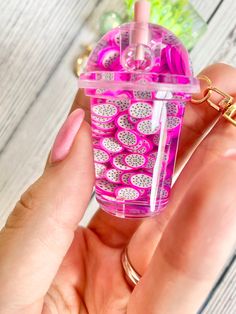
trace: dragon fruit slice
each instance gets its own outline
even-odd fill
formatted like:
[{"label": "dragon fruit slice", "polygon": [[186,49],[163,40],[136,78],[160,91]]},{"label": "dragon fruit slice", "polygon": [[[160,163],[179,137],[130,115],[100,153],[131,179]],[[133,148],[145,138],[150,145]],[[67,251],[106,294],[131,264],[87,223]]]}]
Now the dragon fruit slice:
[{"label": "dragon fruit slice", "polygon": [[110,99],[106,102],[113,104],[118,108],[119,112],[122,112],[127,111],[130,104],[130,97],[129,99],[130,94],[126,93],[128,94],[123,93],[123,94],[118,93],[120,94],[117,94],[117,98],[113,99]]},{"label": "dragon fruit slice", "polygon": [[118,47],[108,47],[100,51],[98,58],[98,60],[100,60],[99,64],[102,70],[103,69],[108,70],[112,70],[119,69],[121,66],[119,64],[120,51]]},{"label": "dragon fruit slice", "polygon": [[114,104],[110,104],[104,103],[106,104],[100,104],[92,106],[92,108],[91,109],[93,114],[105,118],[103,117],[107,118],[109,117],[110,118],[115,117],[118,113],[118,109]]},{"label": "dragon fruit slice", "polygon": [[125,184],[125,185],[129,185],[130,183],[130,181],[129,180],[132,175],[134,175],[134,172],[126,172],[122,174],[121,177],[121,182]]},{"label": "dragon fruit slice", "polygon": [[136,128],[138,132],[144,135],[149,135],[157,133],[159,130],[159,126],[153,126],[152,120],[150,119],[143,119],[136,124]]},{"label": "dragon fruit slice", "polygon": [[96,180],[96,185],[95,187],[97,191],[100,191],[100,193],[103,193],[107,195],[114,195],[114,192],[117,186],[117,185],[110,182],[105,179],[98,179],[100,180]]},{"label": "dragon fruit slice", "polygon": [[105,174],[106,179],[110,182],[115,183],[121,183],[121,174],[124,173],[120,170],[116,169],[108,169]]},{"label": "dragon fruit slice", "polygon": [[170,192],[170,188],[168,187],[165,187],[161,188],[158,192],[157,197],[160,199],[164,199],[169,197]]},{"label": "dragon fruit slice", "polygon": [[112,122],[114,120],[114,116],[112,117],[107,117],[97,116],[93,114],[91,114],[91,118],[92,122],[107,123]]},{"label": "dragon fruit slice", "polygon": [[129,116],[129,114],[127,113],[123,113],[121,114],[117,117],[115,122],[118,128],[123,129],[127,129],[129,130],[134,129],[134,125],[130,122],[128,118]]},{"label": "dragon fruit slice", "polygon": [[93,149],[94,153],[94,161],[98,163],[104,163],[108,162],[110,158],[108,153],[107,152],[103,150],[98,148],[95,148]]},{"label": "dragon fruit slice", "polygon": [[157,161],[153,158],[149,156],[147,157],[147,161],[145,165],[144,164],[144,168],[149,169],[153,169],[155,164],[155,161]]},{"label": "dragon fruit slice", "polygon": [[116,138],[112,137],[106,137],[102,139],[101,138],[100,144],[103,149],[110,153],[119,153],[124,150],[123,149],[123,148],[117,140]]},{"label": "dragon fruit slice", "polygon": [[[116,45],[120,48],[121,42],[120,32],[118,32],[111,37],[112,41],[111,42],[112,47],[114,43]],[[126,46],[129,44],[129,33],[128,31],[126,32],[123,31],[122,34],[122,44]]]},{"label": "dragon fruit slice", "polygon": [[137,173],[139,174],[135,174],[130,177],[130,184],[138,188],[147,189],[151,187],[152,183],[152,176],[146,173]]},{"label": "dragon fruit slice", "polygon": [[140,140],[137,144],[138,145],[132,146],[126,146],[126,149],[131,152],[135,152],[142,153],[137,150],[141,149],[143,146],[143,138],[141,139]]},{"label": "dragon fruit slice", "polygon": [[113,122],[99,123],[101,122],[93,122],[92,125],[96,128],[103,131],[109,131],[109,132],[114,130],[116,127],[115,123]]},{"label": "dragon fruit slice", "polygon": [[[94,133],[96,135],[100,135],[101,136],[113,134],[113,131],[107,131],[98,129],[95,127],[93,128],[92,129],[92,133]],[[93,125],[94,127],[94,124]]]},{"label": "dragon fruit slice", "polygon": [[151,91],[143,90],[134,90],[133,93],[135,99],[150,100],[152,100],[152,93]]},{"label": "dragon fruit slice", "polygon": [[144,156],[140,154],[136,153],[130,153],[132,154],[127,154],[124,159],[125,164],[130,167],[135,169],[143,167],[146,163],[147,162],[147,158]]},{"label": "dragon fruit slice", "polygon": [[165,44],[173,46],[178,45],[179,45],[179,41],[177,37],[174,34],[170,33],[165,33],[162,39],[162,42]]},{"label": "dragon fruit slice", "polygon": [[131,117],[139,119],[142,119],[150,117],[152,114],[152,105],[150,103],[144,102],[136,102],[132,104],[131,104],[129,108],[129,113]]},{"label": "dragon fruit slice", "polygon": [[126,146],[136,146],[141,140],[141,139],[137,134],[137,133],[131,130],[121,130],[117,132],[116,135],[117,140],[123,145]]},{"label": "dragon fruit slice", "polygon": [[129,149],[127,146],[126,150],[132,153],[145,154],[149,151],[147,145],[143,144],[142,143],[141,141],[140,145],[137,145],[133,147],[129,147]]},{"label": "dragon fruit slice", "polygon": [[112,156],[111,163],[116,169],[124,171],[128,171],[132,170],[132,168],[126,165],[124,161],[124,159],[126,155],[127,154],[119,154],[117,155],[113,157]]},{"label": "dragon fruit slice", "polygon": [[154,144],[154,145],[159,146],[160,137],[160,133],[156,133],[158,134],[154,134],[152,137],[152,140]]},{"label": "dragon fruit slice", "polygon": [[170,116],[174,116],[178,114],[179,114],[180,109],[179,109],[180,107],[177,102],[171,101],[166,103],[167,115]]},{"label": "dragon fruit slice", "polygon": [[97,129],[93,128],[92,131],[92,136],[95,138],[100,138],[104,136],[112,136],[114,132],[112,131],[104,131]]},{"label": "dragon fruit slice", "polygon": [[117,199],[122,200],[136,200],[140,197],[140,193],[139,190],[133,187],[127,186],[124,186],[116,188],[115,193]]},{"label": "dragon fruit slice", "polygon": [[104,164],[96,163],[96,162],[94,163],[95,167],[95,175],[96,179],[99,179],[104,178],[105,174],[105,172],[107,168]]},{"label": "dragon fruit slice", "polygon": [[181,118],[173,116],[168,116],[167,119],[167,127],[168,131],[174,132],[174,130],[177,134],[178,133],[181,123]]},{"label": "dragon fruit slice", "polygon": [[119,47],[120,47],[120,32],[119,32],[115,34],[113,38],[113,42]]}]

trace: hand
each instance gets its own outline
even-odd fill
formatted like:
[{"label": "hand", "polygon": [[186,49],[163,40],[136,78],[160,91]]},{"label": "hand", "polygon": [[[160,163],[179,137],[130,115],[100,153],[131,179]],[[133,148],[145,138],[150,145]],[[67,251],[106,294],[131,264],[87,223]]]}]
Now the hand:
[{"label": "hand", "polygon": [[[84,114],[81,109],[77,109],[71,114],[58,134],[47,165],[43,175],[24,193],[0,234],[0,314],[28,314],[81,313],[176,314],[187,314],[196,313],[207,295],[234,246],[236,223],[234,182],[236,174],[236,152],[235,141],[236,129],[224,119],[220,119],[206,137],[202,139],[210,125],[217,117],[217,112],[206,104],[199,105],[187,104],[177,163],[177,170],[182,168],[189,154],[192,156],[185,165],[174,186],[169,204],[163,213],[153,218],[142,220],[124,220],[111,216],[100,210],[93,217],[87,228],[77,227],[82,218],[90,198],[94,182],[91,136],[89,124],[83,120]],[[218,64],[207,68],[202,72],[211,78],[214,85],[235,96],[236,70],[226,65]],[[119,257],[126,246],[133,266],[143,277],[134,290],[126,282]],[[81,101],[81,91],[75,101],[73,109],[77,108]],[[86,100],[82,105],[87,109]]]}]

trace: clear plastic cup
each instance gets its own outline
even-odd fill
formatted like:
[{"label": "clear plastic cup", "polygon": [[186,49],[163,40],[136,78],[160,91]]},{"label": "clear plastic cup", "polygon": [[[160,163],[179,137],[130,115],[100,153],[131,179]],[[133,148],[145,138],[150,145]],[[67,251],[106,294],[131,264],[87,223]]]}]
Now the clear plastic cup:
[{"label": "clear plastic cup", "polygon": [[[96,178],[96,197],[102,209],[111,214],[120,217],[129,218],[153,216],[163,210],[167,204],[170,194],[176,155],[186,101],[190,100],[191,94],[199,91],[198,80],[193,77],[187,51],[181,42],[170,31],[158,25],[143,23],[128,23],[112,30],[103,36],[90,55],[85,72],[79,77],[79,87],[85,88],[86,95],[90,97],[91,109],[91,121],[94,151],[94,158]],[[145,44],[138,43],[137,37],[141,34]]]}]

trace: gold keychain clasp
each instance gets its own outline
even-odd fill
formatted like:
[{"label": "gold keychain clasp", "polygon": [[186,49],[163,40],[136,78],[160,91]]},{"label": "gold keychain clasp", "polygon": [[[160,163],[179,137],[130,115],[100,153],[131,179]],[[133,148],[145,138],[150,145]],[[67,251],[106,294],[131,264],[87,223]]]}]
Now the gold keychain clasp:
[{"label": "gold keychain clasp", "polygon": [[[212,86],[212,81],[206,76],[203,75],[198,77],[199,80],[203,80],[207,83],[208,87],[205,90],[201,99],[191,98],[191,102],[195,104],[200,104],[206,102],[212,107],[216,110],[221,113],[223,117],[233,124],[235,127],[236,125],[236,103],[234,103],[234,98],[230,95],[217,88]],[[224,98],[222,99],[216,103],[214,102],[210,99],[212,95],[213,91]]]},{"label": "gold keychain clasp", "polygon": [[224,97],[223,98],[223,99],[218,102],[219,103],[214,103],[210,98],[210,97],[212,93],[206,93],[210,95],[209,96],[206,100],[208,104],[218,111],[224,111],[232,104],[234,100],[232,96],[226,93],[215,87],[208,87],[207,90],[213,92],[214,92]]},{"label": "gold keychain clasp", "polygon": [[235,103],[231,105],[230,105],[223,114],[223,117],[233,124],[235,127],[236,125],[236,103]]}]

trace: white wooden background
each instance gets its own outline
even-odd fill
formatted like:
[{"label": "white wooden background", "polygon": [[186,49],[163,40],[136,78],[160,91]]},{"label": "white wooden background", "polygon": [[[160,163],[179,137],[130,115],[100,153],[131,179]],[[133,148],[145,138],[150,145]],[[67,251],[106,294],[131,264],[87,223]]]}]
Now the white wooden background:
[{"label": "white wooden background", "polygon": [[[0,227],[3,225],[10,211],[24,189],[40,175],[55,135],[67,114],[77,89],[75,78],[72,71],[73,63],[76,57],[80,53],[82,45],[91,43],[97,39],[98,29],[98,18],[104,11],[113,10],[123,12],[120,4],[121,0],[32,0],[0,0],[0,7]],[[208,30],[191,52],[194,68],[196,72],[208,64],[217,61],[224,61],[236,66],[236,0],[192,0],[192,2],[209,25]],[[226,269],[219,279],[199,313],[216,314],[236,314],[236,257],[234,256],[226,265]],[[92,201],[84,223],[96,208],[96,203]]]}]

